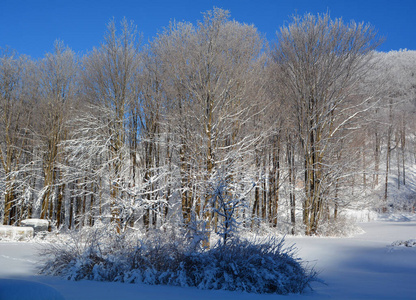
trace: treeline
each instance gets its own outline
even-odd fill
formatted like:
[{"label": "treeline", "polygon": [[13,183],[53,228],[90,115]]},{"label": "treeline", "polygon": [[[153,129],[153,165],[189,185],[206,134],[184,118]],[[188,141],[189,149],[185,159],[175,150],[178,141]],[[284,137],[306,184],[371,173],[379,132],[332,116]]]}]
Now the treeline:
[{"label": "treeline", "polygon": [[396,172],[399,186],[406,184],[406,163],[416,159],[415,129],[416,53],[412,51],[381,53],[375,52],[381,41],[374,29],[368,25],[331,19],[328,14],[296,16],[278,32],[276,42],[269,45],[255,27],[230,20],[228,11],[215,8],[203,14],[203,18],[199,23],[173,22],[146,45],[141,45],[134,23],[123,20],[118,27],[112,20],[100,47],[81,57],[57,40],[53,51],[38,61],[3,48],[0,58],[0,162],[1,218],[4,225],[18,224],[22,219],[36,217],[50,220],[54,226],[74,229],[93,225],[97,222],[112,223],[121,231],[133,226],[149,229],[164,226],[184,226],[197,232],[225,232],[235,225],[246,228],[278,227],[288,233],[325,234],[335,222],[344,207],[369,207],[388,209],[389,174]]}]

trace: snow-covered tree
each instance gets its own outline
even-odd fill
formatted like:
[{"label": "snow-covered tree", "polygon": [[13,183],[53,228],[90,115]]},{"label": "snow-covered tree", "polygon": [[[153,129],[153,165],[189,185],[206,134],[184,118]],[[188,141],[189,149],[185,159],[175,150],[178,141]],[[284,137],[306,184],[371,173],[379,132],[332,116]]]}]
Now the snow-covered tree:
[{"label": "snow-covered tree", "polygon": [[288,88],[282,98],[291,109],[304,157],[304,178],[303,221],[306,227],[305,231],[307,235],[316,233],[319,225],[328,196],[328,189],[334,181],[329,179],[332,172],[334,161],[331,154],[349,132],[348,128],[351,122],[363,112],[368,110],[368,102],[373,97],[369,96],[360,97],[358,88],[360,82],[368,72],[370,65],[371,53],[380,44],[375,31],[370,25],[351,22],[347,24],[341,19],[332,20],[328,14],[316,15],[307,14],[303,16],[295,15],[289,25],[281,28],[277,36],[278,40],[272,55],[279,69],[279,81]]},{"label": "snow-covered tree", "polygon": [[95,48],[84,60],[84,67],[83,80],[86,100],[98,107],[97,112],[99,113],[103,111],[100,107],[102,107],[106,113],[98,116],[101,123],[107,127],[106,137],[108,150],[111,155],[107,158],[109,162],[108,177],[112,221],[117,224],[121,222],[120,217],[122,201],[122,186],[129,184],[124,181],[122,174],[123,162],[129,158],[125,153],[124,148],[127,137],[126,131],[128,122],[128,107],[133,101],[137,101],[136,88],[136,73],[138,70],[138,45],[136,27],[125,19],[121,23],[121,33],[117,32],[116,22],[112,21],[108,24],[108,31],[105,36],[105,40],[100,48]]}]

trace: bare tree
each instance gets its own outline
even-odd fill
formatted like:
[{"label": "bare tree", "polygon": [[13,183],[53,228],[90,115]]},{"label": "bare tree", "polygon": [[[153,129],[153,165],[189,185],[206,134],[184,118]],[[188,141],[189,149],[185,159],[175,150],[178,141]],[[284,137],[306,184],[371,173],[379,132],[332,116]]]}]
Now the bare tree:
[{"label": "bare tree", "polygon": [[[379,62],[372,72],[371,76],[377,79],[379,83],[378,87],[382,95],[382,104],[377,111],[378,119],[374,129],[377,133],[376,154],[377,152],[376,160],[377,164],[376,169],[377,173],[380,173],[379,167],[381,153],[385,152],[384,192],[383,199],[384,199],[383,210],[387,210],[390,180],[389,179],[393,174],[394,167],[396,167],[397,183],[397,188],[400,189],[402,185],[406,185],[406,142],[409,138],[407,133],[413,122],[408,116],[414,113],[414,104],[411,103],[415,100],[416,89],[415,68],[416,56],[415,51],[392,51],[388,53],[377,53],[376,57]],[[397,166],[393,166],[394,160],[393,154],[396,154],[395,162]]]},{"label": "bare tree", "polygon": [[253,108],[260,105],[259,94],[262,85],[260,79],[264,60],[260,54],[263,42],[255,28],[229,20],[229,12],[224,10],[215,8],[203,14],[204,18],[195,26],[188,23],[172,23],[151,43],[151,55],[155,61],[153,69],[157,81],[152,81],[161,89],[157,98],[162,100],[166,109],[161,120],[164,130],[170,138],[171,149],[176,149],[169,158],[179,172],[182,215],[185,224],[196,218],[201,218],[207,229],[215,230],[219,216],[211,208],[211,197],[208,184],[218,168],[226,170],[230,181],[238,181],[243,168],[251,163],[250,153],[256,146],[255,139],[261,139],[252,133],[249,122],[259,110]]},{"label": "bare tree", "polygon": [[333,144],[344,136],[349,123],[368,107],[367,104],[371,97],[361,98],[354,97],[357,93],[358,84],[368,70],[372,51],[379,45],[375,30],[369,25],[353,23],[346,24],[340,19],[331,20],[329,14],[315,16],[307,14],[302,17],[294,16],[292,22],[287,27],[283,27],[278,34],[277,44],[273,52],[273,58],[280,68],[282,84],[289,88],[289,94],[281,96],[291,108],[300,140],[303,149],[304,163],[305,196],[303,202],[303,221],[306,227],[306,234],[313,234],[317,231],[326,199],[325,188],[325,180],[329,171],[327,167],[333,163],[330,159],[329,153]]},{"label": "bare tree", "polygon": [[31,105],[25,95],[25,73],[29,67],[27,59],[23,57],[18,57],[15,52],[5,49],[0,49],[0,149],[1,174],[0,186],[4,197],[1,202],[1,218],[4,225],[10,225],[20,220],[18,211],[23,208],[23,204],[19,202],[19,195],[23,192],[18,188],[19,172],[24,164],[24,155],[28,134],[28,127],[31,117],[30,109]]},{"label": "bare tree", "polygon": [[84,63],[85,71],[83,75],[83,82],[85,86],[86,97],[92,104],[103,107],[107,113],[101,116],[108,125],[108,146],[111,156],[109,159],[111,163],[109,182],[111,201],[111,213],[113,222],[115,222],[120,230],[120,208],[122,196],[121,192],[122,186],[127,183],[123,181],[122,174],[122,164],[125,159],[123,148],[127,140],[126,131],[128,127],[128,118],[127,112],[130,104],[135,100],[136,92],[135,81],[138,68],[138,44],[136,27],[124,18],[121,23],[121,32],[117,33],[116,23],[112,20],[108,25],[108,31],[105,37],[104,43],[85,58]]},{"label": "bare tree", "polygon": [[39,200],[41,204],[40,218],[55,221],[58,227],[62,224],[64,217],[64,202],[63,197],[65,188],[65,184],[61,184],[61,180],[62,172],[59,166],[63,161],[59,156],[61,151],[59,146],[61,142],[66,139],[67,133],[65,126],[66,121],[71,112],[71,107],[74,103],[77,92],[77,86],[78,64],[77,59],[73,51],[68,48],[60,41],[56,41],[54,47],[54,53],[49,53],[39,64],[39,101],[37,108],[36,117],[43,122],[35,122],[33,126],[40,141],[42,160],[43,188],[39,195]]}]

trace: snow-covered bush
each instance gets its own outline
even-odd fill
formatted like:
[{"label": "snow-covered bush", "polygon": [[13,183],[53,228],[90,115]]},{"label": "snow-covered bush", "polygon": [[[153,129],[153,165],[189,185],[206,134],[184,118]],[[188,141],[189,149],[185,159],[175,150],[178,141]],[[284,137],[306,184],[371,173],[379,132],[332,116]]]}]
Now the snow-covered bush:
[{"label": "snow-covered bush", "polygon": [[216,233],[222,240],[223,244],[226,244],[228,239],[233,237],[238,231],[240,223],[237,220],[235,215],[237,209],[243,206],[242,202],[230,183],[230,179],[221,171],[215,178],[215,180],[211,184],[211,211],[219,217],[218,227]]},{"label": "snow-covered bush", "polygon": [[50,245],[47,249],[42,251],[47,257],[41,272],[47,274],[62,276],[71,280],[85,279],[102,281],[139,282],[150,284],[162,284],[180,286],[192,286],[202,289],[213,289],[236,290],[257,293],[275,293],[282,294],[303,292],[310,282],[316,280],[316,272],[302,263],[299,258],[295,257],[294,247],[285,248],[283,239],[271,237],[261,240],[242,240],[235,238],[229,239],[227,243],[219,243],[214,247],[208,250],[198,250],[193,243],[184,233],[172,231],[167,233],[157,231],[150,233],[140,240],[132,234],[119,235],[101,228],[80,233],[70,244]]},{"label": "snow-covered bush", "polygon": [[332,219],[324,221],[322,223],[317,230],[316,234],[321,236],[344,237],[350,237],[355,235],[363,233],[363,230],[358,226],[353,218],[347,216],[339,215],[336,220]]},{"label": "snow-covered bush", "polygon": [[[235,290],[258,293],[270,293],[285,294],[302,292],[317,275],[312,271],[305,269],[301,262],[294,257],[294,247],[284,249],[284,240],[270,237],[260,241],[254,241],[234,239],[228,241],[227,244],[218,246],[208,251],[196,256],[190,256],[190,261],[188,267],[184,269],[189,273],[188,278],[195,278],[193,282],[197,287],[207,289],[216,289]],[[197,272],[193,271],[197,268]]]},{"label": "snow-covered bush", "polygon": [[416,247],[416,239],[409,239],[411,240],[403,241],[396,241],[391,244],[392,247]]}]

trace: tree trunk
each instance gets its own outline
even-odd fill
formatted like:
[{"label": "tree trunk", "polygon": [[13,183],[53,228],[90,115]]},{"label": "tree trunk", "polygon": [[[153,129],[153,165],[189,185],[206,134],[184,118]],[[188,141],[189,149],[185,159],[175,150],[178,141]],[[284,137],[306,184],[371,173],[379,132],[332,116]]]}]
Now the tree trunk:
[{"label": "tree trunk", "polygon": [[296,204],[295,193],[296,175],[295,168],[294,149],[294,145],[293,145],[291,140],[289,138],[287,146],[287,152],[288,172],[289,188],[290,210],[290,218],[292,227],[291,232],[294,236],[295,233],[296,223]]},{"label": "tree trunk", "polygon": [[384,194],[383,213],[387,212],[388,188],[388,183],[390,167],[391,157],[391,139],[393,128],[393,126],[392,121],[393,123],[392,114],[392,100],[390,100],[389,115],[389,123],[387,135],[387,139],[386,160],[386,164],[385,181]]},{"label": "tree trunk", "polygon": [[374,166],[373,187],[374,190],[377,186],[379,182],[380,162],[380,154],[381,140],[380,136],[376,130],[375,135],[375,139],[374,158],[375,163]]}]

